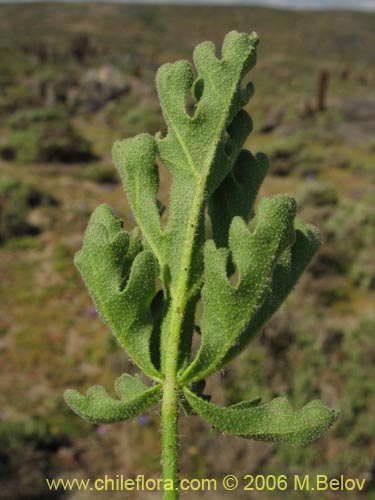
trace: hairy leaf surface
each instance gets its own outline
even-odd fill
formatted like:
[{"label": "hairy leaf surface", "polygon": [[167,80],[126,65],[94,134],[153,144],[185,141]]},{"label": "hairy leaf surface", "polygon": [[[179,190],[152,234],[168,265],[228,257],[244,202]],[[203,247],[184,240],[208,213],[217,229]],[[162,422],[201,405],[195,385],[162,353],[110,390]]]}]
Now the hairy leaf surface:
[{"label": "hairy leaf surface", "polygon": [[291,407],[286,398],[280,397],[267,404],[255,405],[251,401],[248,407],[242,403],[226,408],[222,408],[205,401],[185,387],[184,394],[188,402],[198,415],[205,419],[220,431],[250,439],[264,441],[281,441],[297,446],[305,445],[318,438],[329,429],[338,417],[338,412],[328,408],[319,400],[312,401],[299,410],[294,411]]},{"label": "hairy leaf surface", "polygon": [[90,388],[85,396],[74,390],[70,389],[66,390],[64,394],[65,399],[69,407],[76,413],[86,420],[93,423],[112,423],[125,420],[141,414],[151,406],[159,401],[161,396],[161,385],[156,385],[150,388],[146,387],[138,376],[134,377],[127,374],[123,374],[116,380],[115,389],[120,399],[115,399],[110,396],[102,386],[97,385]]},{"label": "hairy leaf surface", "polygon": [[207,242],[205,252],[205,282],[202,292],[204,311],[201,323],[201,347],[195,360],[181,377],[181,381],[186,382],[203,378],[215,371],[223,359],[266,299],[271,289],[270,285],[275,267],[281,254],[294,243],[295,236],[294,225],[296,206],[294,199],[283,194],[272,198],[264,198],[260,204],[254,224],[255,228],[251,232],[241,217],[234,217],[230,228],[229,245],[238,275],[238,283],[233,287],[227,275],[228,250],[222,248],[217,249],[212,241]]},{"label": "hairy leaf surface", "polygon": [[[152,330],[152,319],[150,311],[150,304],[156,292],[157,267],[153,254],[148,251],[141,251],[134,256],[135,251],[140,249],[136,243],[132,243],[128,234],[122,230],[121,222],[107,205],[101,205],[94,211],[85,234],[82,250],[77,253],[75,262],[83,277],[92,296],[97,309],[103,321],[108,324],[120,343],[143,371],[152,378],[161,378],[159,373],[151,362],[150,347],[150,341]],[[133,258],[131,263],[129,257]]]}]

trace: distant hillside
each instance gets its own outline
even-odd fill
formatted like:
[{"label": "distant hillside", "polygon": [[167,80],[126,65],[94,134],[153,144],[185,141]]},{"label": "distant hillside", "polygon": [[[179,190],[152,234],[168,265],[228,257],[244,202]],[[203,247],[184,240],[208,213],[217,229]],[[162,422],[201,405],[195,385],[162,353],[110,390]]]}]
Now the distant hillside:
[{"label": "distant hillside", "polygon": [[204,38],[219,42],[228,30],[235,29],[243,31],[256,30],[262,39],[262,59],[282,53],[294,59],[302,53],[310,59],[305,61],[306,66],[321,58],[326,59],[333,55],[337,58],[356,64],[370,62],[370,49],[375,43],[375,34],[373,28],[375,21],[375,13],[333,12],[306,12],[284,11],[248,6],[160,6],[105,4],[71,4],[39,3],[41,4],[0,5],[0,47],[14,47],[37,40],[45,40],[52,44],[63,44],[69,36],[84,32],[93,37],[97,43],[109,50],[111,54],[131,52],[150,55],[160,62],[172,55],[190,54],[193,46]]},{"label": "distant hillside", "polygon": [[[308,94],[314,93],[318,71],[328,68],[338,75],[356,72],[359,78],[371,79],[372,49],[375,45],[375,14],[346,12],[302,12],[277,10],[246,6],[235,6],[231,7],[146,5],[41,3],[18,5],[0,5],[0,79],[6,79],[9,74],[20,77],[35,70],[30,67],[28,53],[46,50],[52,55],[46,67],[53,72],[60,68],[73,40],[82,35],[86,37],[95,51],[91,62],[97,65],[101,63],[113,63],[126,71],[129,65],[149,68],[148,79],[152,81],[157,66],[164,62],[191,56],[192,48],[201,41],[207,39],[219,44],[226,32],[233,29],[248,32],[254,30],[260,35],[259,62],[251,76],[257,83],[258,102],[277,95],[288,96],[292,91],[301,93],[301,88]],[[369,89],[354,85],[350,92],[367,94]],[[22,51],[26,62],[22,68]]]}]

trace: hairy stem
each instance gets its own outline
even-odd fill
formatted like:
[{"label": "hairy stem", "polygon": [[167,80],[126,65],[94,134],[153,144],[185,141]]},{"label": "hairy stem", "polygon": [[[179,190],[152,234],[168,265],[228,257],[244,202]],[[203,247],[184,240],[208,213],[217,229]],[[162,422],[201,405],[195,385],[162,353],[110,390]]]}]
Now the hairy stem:
[{"label": "hairy stem", "polygon": [[164,491],[164,500],[175,500],[179,498],[178,491],[178,396],[179,386],[177,378],[180,338],[184,313],[189,295],[188,282],[191,265],[195,233],[198,225],[203,202],[204,183],[197,183],[197,188],[185,234],[177,284],[176,289],[172,291],[171,312],[168,337],[166,346],[167,350],[162,411],[163,455],[163,480],[173,480],[174,491]]},{"label": "hairy stem", "polygon": [[178,401],[176,388],[172,381],[166,379],[164,386],[164,391],[162,409],[162,458],[163,476],[164,484],[169,483],[171,479],[173,483],[173,490],[164,491],[163,500],[177,500],[179,496],[178,493]]}]

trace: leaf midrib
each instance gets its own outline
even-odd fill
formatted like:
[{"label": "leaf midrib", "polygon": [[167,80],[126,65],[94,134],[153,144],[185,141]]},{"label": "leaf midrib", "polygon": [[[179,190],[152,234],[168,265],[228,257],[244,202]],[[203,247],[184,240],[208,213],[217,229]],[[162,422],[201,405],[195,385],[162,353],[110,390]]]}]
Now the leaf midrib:
[{"label": "leaf midrib", "polygon": [[[170,319],[168,335],[169,339],[168,346],[175,347],[166,357],[174,356],[173,378],[176,377],[178,369],[178,356],[179,340],[182,322],[176,317],[177,311],[184,309],[187,301],[187,282],[190,274],[192,254],[192,249],[194,241],[194,237],[204,195],[205,186],[211,166],[213,162],[216,149],[220,142],[220,136],[225,127],[231,103],[238,83],[234,83],[230,90],[231,99],[222,115],[222,119],[218,123],[214,137],[218,137],[218,142],[213,140],[203,163],[205,167],[200,175],[197,175],[198,181],[195,186],[196,190],[191,209],[182,244],[183,248],[175,295],[172,293],[171,307],[173,307]],[[176,321],[179,330],[173,335],[173,327]],[[180,141],[180,135],[178,129],[174,128],[176,136]],[[185,148],[185,143],[182,141],[181,145]],[[189,151],[188,156],[192,158]],[[184,248],[188,248],[187,252]],[[190,242],[190,245],[185,244]],[[169,122],[173,125],[172,121]]]}]

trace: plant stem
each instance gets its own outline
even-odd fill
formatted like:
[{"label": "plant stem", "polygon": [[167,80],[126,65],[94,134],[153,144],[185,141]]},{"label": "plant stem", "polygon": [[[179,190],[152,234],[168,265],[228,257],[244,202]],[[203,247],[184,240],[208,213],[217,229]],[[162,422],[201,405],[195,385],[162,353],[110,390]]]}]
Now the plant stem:
[{"label": "plant stem", "polygon": [[177,390],[173,381],[166,380],[164,386],[164,391],[162,409],[162,457],[163,475],[164,485],[169,484],[172,479],[173,485],[173,490],[169,491],[164,491],[163,500],[175,500],[179,499],[178,488],[178,407]]},{"label": "plant stem", "polygon": [[173,481],[174,491],[164,491],[163,500],[175,500],[179,499],[178,488],[178,394],[179,386],[177,378],[180,337],[187,300],[188,292],[188,279],[190,271],[194,241],[194,237],[198,223],[203,201],[204,184],[200,183],[197,187],[192,206],[192,210],[187,224],[183,247],[179,276],[176,288],[172,294],[171,309],[168,338],[166,344],[165,379],[163,391],[162,418],[162,446],[163,480]]}]

